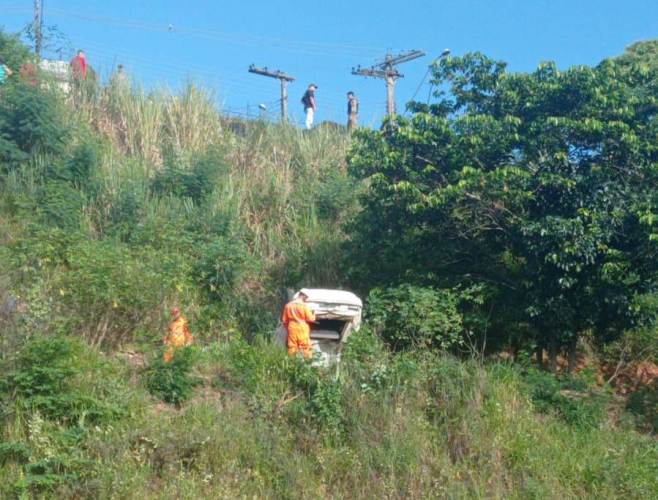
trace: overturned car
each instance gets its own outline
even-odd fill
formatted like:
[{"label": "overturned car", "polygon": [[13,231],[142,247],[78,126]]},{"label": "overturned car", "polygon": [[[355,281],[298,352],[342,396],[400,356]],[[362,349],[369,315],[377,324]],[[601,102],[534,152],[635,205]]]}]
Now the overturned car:
[{"label": "overturned car", "polygon": [[[350,334],[360,327],[362,316],[362,300],[353,293],[342,290],[320,289],[303,289],[308,295],[307,305],[314,311],[316,318],[316,323],[311,326],[310,337],[315,360],[320,364],[327,366],[339,362],[342,349]],[[286,345],[287,331],[281,323],[275,333],[276,342],[283,346]]]}]

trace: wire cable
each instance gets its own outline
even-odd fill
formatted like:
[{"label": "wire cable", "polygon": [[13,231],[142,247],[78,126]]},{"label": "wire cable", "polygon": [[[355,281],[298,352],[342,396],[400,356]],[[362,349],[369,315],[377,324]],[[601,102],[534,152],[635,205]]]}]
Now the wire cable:
[{"label": "wire cable", "polygon": [[135,21],[76,13],[56,8],[51,8],[48,13],[60,16],[138,30],[155,31],[195,36],[220,41],[262,47],[274,47],[299,53],[304,53],[312,55],[342,55],[347,54],[362,57],[368,54],[380,54],[383,50],[377,48],[353,45],[302,41],[293,41],[276,38],[236,34],[204,29],[180,27],[171,25],[153,24]]}]

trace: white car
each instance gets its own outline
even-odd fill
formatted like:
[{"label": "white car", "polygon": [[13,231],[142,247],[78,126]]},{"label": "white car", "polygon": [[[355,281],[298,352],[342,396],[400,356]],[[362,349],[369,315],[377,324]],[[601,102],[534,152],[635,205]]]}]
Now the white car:
[{"label": "white car", "polygon": [[[362,317],[362,300],[352,292],[342,290],[320,289],[303,289],[308,295],[307,305],[314,311],[316,318],[316,323],[311,326],[311,342],[315,360],[321,365],[329,366],[340,361],[341,352],[344,345],[351,333],[359,329]],[[280,323],[275,333],[275,341],[285,347],[287,334],[285,327]]]}]

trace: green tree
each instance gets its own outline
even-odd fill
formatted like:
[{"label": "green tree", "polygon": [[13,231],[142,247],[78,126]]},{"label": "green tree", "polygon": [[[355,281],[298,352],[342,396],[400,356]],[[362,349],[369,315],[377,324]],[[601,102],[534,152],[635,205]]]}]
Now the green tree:
[{"label": "green tree", "polygon": [[353,280],[364,288],[407,282],[443,287],[461,286],[479,292],[464,320],[493,346],[531,344],[549,347],[554,361],[558,348],[569,345],[573,354],[578,335],[589,329],[603,342],[643,319],[639,298],[654,291],[656,272],[654,219],[658,205],[655,192],[657,170],[656,71],[636,64],[622,69],[620,63],[606,61],[595,68],[577,67],[560,72],[553,63],[542,64],[534,73],[506,73],[505,64],[475,53],[445,60],[434,68],[435,102],[429,106],[411,102],[412,118],[387,122],[381,131],[361,133],[349,156],[351,173],[366,180],[368,188],[362,198],[363,210],[352,224],[349,251],[355,262]]},{"label": "green tree", "polygon": [[4,166],[16,165],[28,159],[32,155],[46,155],[57,156],[63,154],[70,132],[65,117],[63,104],[53,91],[17,82],[5,86],[2,90],[2,97],[0,101],[0,163]]},{"label": "green tree", "polygon": [[372,290],[368,296],[368,316],[369,322],[388,344],[399,350],[414,348],[436,348],[444,350],[455,348],[462,344],[462,319],[457,310],[457,296],[451,291],[403,285],[395,288]]},{"label": "green tree", "polygon": [[31,54],[27,46],[22,43],[19,36],[6,33],[0,29],[0,61],[4,62],[13,72],[18,72],[22,64],[31,58]]},{"label": "green tree", "polygon": [[631,67],[635,65],[646,65],[647,67],[658,68],[658,40],[652,40],[646,41],[637,42],[627,47],[623,54],[614,59],[615,61],[623,65]]}]

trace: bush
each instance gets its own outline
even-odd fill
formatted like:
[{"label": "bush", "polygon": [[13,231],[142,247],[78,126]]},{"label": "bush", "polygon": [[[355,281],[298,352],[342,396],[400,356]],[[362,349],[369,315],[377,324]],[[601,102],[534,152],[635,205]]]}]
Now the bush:
[{"label": "bush", "polygon": [[10,366],[4,382],[0,388],[7,398],[7,405],[15,407],[21,407],[67,425],[96,424],[114,419],[122,415],[123,409],[113,397],[113,386],[106,381],[111,372],[111,367],[100,359],[79,340],[63,338],[38,338],[27,343],[18,354],[17,359],[8,362]]},{"label": "bush", "polygon": [[29,449],[22,443],[18,442],[6,442],[4,443],[0,443],[0,467],[8,463],[14,463],[23,464],[29,462],[30,453]]},{"label": "bush", "polygon": [[0,59],[13,70],[20,67],[23,63],[31,58],[31,53],[29,49],[21,40],[19,34],[8,34],[0,31]]},{"label": "bush", "polygon": [[350,365],[355,369],[361,368],[364,364],[381,360],[386,357],[387,353],[386,348],[380,338],[365,324],[357,331],[351,334],[342,352],[342,361]]},{"label": "bush", "polygon": [[119,242],[109,240],[95,241],[91,240],[72,245],[67,252],[68,270],[60,276],[55,284],[59,291],[58,300],[66,306],[71,328],[81,332],[93,343],[115,346],[131,340],[133,332],[140,327],[148,326],[158,328],[163,301],[185,289],[185,256],[157,251],[147,247],[137,250]]},{"label": "bush", "polygon": [[302,426],[312,423],[326,440],[338,440],[342,438],[344,413],[341,383],[334,378],[332,373],[319,369],[308,361],[289,357],[283,349],[269,345],[265,348],[262,344],[254,347],[241,340],[233,340],[229,346],[224,364],[230,375],[229,382],[240,382],[237,386],[249,396],[249,405],[255,417],[283,417],[294,426]]},{"label": "bush", "polygon": [[649,360],[654,363],[658,363],[658,328],[655,324],[649,327],[626,331],[619,339],[606,345],[603,350],[603,359],[607,362],[613,365],[617,364],[620,360]]},{"label": "bush", "polygon": [[217,151],[209,151],[200,159],[193,164],[190,169],[180,164],[180,159],[176,158],[170,159],[164,169],[156,175],[151,186],[154,193],[161,195],[171,195],[179,197],[186,197],[192,199],[195,203],[199,204],[212,192],[222,176],[226,174],[227,168]]},{"label": "bush", "polygon": [[101,143],[94,139],[85,139],[72,152],[70,158],[63,162],[53,164],[46,172],[48,179],[55,180],[68,183],[74,188],[81,191],[89,190],[92,186],[92,182],[101,161]]},{"label": "bush", "polygon": [[357,193],[353,179],[336,169],[330,169],[321,179],[321,183],[317,193],[312,193],[316,198],[317,210],[319,218],[326,221],[335,221],[340,219],[342,215],[348,212],[349,208],[355,205]]},{"label": "bush", "polygon": [[39,202],[39,209],[45,217],[47,223],[71,231],[79,230],[82,213],[82,209],[85,199],[82,193],[67,182],[55,181],[49,181],[43,188]]},{"label": "bush", "polygon": [[64,119],[64,110],[62,104],[54,93],[35,87],[18,83],[9,85],[3,89],[2,99],[0,99],[0,160],[8,165],[15,165],[28,159],[30,155],[61,155],[64,151],[70,131]]},{"label": "bush", "polygon": [[179,405],[187,400],[191,395],[195,386],[199,385],[200,381],[190,374],[197,357],[195,347],[185,347],[175,351],[173,358],[170,362],[165,363],[161,356],[153,360],[145,372],[146,386],[151,394],[168,403]]},{"label": "bush", "polygon": [[654,380],[652,384],[642,388],[630,395],[627,405],[627,409],[636,416],[638,428],[646,432],[658,434],[658,381]]},{"label": "bush", "polygon": [[457,309],[458,298],[452,291],[407,285],[402,285],[395,288],[375,289],[369,294],[367,301],[368,321],[389,345],[397,350],[414,349],[434,349],[447,350],[461,345],[463,341],[461,336],[462,318]]},{"label": "bush", "polygon": [[555,414],[570,425],[581,428],[592,428],[599,427],[604,420],[606,415],[605,409],[608,398],[602,394],[597,394],[590,391],[585,381],[575,376],[571,377],[559,378],[549,373],[534,369],[530,369],[524,377],[527,390],[536,409],[542,413]]}]

